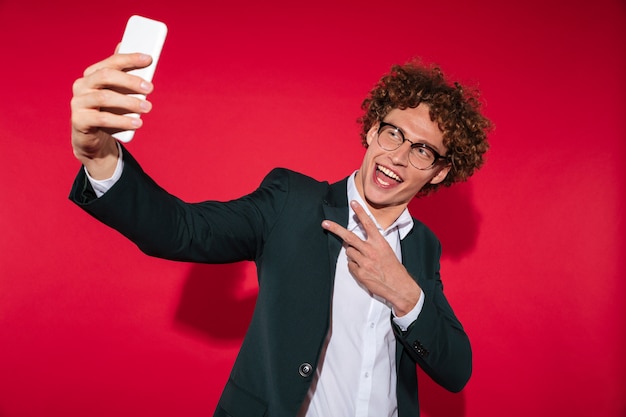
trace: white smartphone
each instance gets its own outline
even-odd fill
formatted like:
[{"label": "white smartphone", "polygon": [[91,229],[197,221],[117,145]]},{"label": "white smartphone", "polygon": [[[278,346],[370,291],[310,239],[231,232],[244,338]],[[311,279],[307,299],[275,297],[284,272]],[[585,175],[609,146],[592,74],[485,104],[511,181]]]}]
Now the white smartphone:
[{"label": "white smartphone", "polygon": [[[132,74],[151,82],[156,68],[167,33],[167,26],[162,22],[136,15],[132,15],[128,20],[118,52],[121,53],[133,53],[138,52],[147,54],[152,57],[152,63],[148,67],[130,71],[128,72]],[[134,130],[116,132],[113,136],[117,139],[123,142],[127,142],[131,141],[134,135]],[[132,95],[145,100],[145,95],[137,94]],[[132,117],[139,117],[139,114],[126,114]]]}]

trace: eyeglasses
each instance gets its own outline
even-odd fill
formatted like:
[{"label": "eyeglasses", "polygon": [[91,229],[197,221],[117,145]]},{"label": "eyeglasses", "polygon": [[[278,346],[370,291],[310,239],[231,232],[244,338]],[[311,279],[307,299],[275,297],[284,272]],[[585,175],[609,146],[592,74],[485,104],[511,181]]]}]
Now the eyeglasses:
[{"label": "eyeglasses", "polygon": [[412,145],[409,154],[409,162],[416,168],[420,170],[427,170],[432,168],[441,160],[449,162],[449,156],[442,156],[430,146],[424,143],[413,142],[405,138],[404,133],[397,126],[384,122],[380,122],[377,137],[378,146],[387,151],[393,151],[399,148],[406,140]]}]

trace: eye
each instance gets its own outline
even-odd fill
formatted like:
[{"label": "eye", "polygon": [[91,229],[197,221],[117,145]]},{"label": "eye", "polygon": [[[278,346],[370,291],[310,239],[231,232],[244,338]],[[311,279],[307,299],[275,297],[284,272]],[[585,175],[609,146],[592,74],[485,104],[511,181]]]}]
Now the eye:
[{"label": "eye", "polygon": [[411,150],[413,154],[421,159],[430,161],[434,159],[435,157],[434,153],[428,148],[422,144],[417,144],[419,145],[415,147]]},{"label": "eye", "polygon": [[403,138],[402,134],[397,128],[390,126],[384,126],[382,133],[383,134],[385,135],[387,139],[393,142],[403,142]]}]

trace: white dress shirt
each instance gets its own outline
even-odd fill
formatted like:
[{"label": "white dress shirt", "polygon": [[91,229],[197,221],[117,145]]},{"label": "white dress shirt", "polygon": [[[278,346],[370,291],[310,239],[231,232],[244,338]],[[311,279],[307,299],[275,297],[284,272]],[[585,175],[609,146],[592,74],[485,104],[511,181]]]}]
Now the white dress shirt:
[{"label": "white dress shirt", "polygon": [[[330,416],[353,417],[397,417],[395,339],[390,320],[392,309],[385,301],[375,297],[357,283],[348,270],[345,246],[340,252],[337,262],[333,296],[331,324],[314,378],[300,413],[299,417],[326,417]],[[367,208],[355,186],[355,172],[348,178],[347,201],[357,200],[374,221],[401,262],[400,242],[413,227],[413,220],[406,208],[399,217],[387,230],[382,230]],[[118,143],[119,157],[115,172],[111,178],[97,181],[86,174],[98,198],[113,186],[121,176],[123,169],[122,150]],[[411,312],[401,317],[393,317],[394,322],[404,331],[420,314],[424,301],[423,292],[418,302]],[[364,239],[365,235],[353,210],[349,207],[349,218],[348,229]]]}]

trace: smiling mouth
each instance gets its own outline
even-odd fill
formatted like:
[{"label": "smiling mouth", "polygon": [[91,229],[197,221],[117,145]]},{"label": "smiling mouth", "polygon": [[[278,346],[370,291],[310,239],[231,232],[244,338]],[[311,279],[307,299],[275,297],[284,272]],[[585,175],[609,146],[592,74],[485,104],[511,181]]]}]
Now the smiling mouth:
[{"label": "smiling mouth", "polygon": [[[389,169],[385,167],[380,165],[376,165],[376,170],[377,174],[376,177],[379,183],[384,186],[389,186],[403,182],[402,178],[401,178],[395,173]],[[389,179],[393,180],[393,182],[387,180]]]}]

